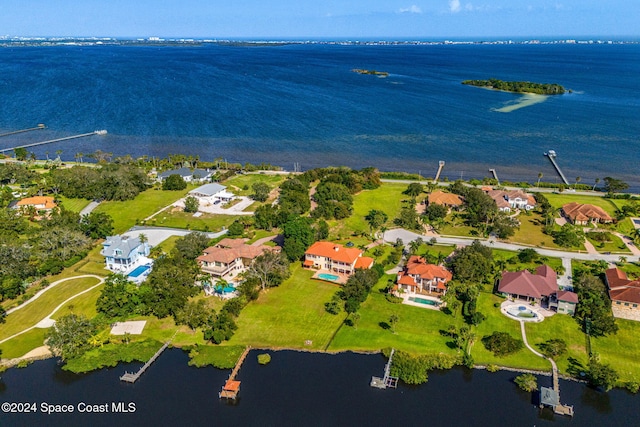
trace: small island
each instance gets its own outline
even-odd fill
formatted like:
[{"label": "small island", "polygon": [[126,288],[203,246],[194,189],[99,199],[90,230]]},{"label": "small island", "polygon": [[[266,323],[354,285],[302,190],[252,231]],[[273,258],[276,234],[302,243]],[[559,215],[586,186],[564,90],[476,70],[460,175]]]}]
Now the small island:
[{"label": "small island", "polygon": [[504,81],[496,79],[490,79],[488,80],[466,80],[462,82],[462,84],[488,88],[515,93],[530,93],[544,95],[557,95],[565,93],[565,89],[563,86],[556,84],[526,82],[522,81]]},{"label": "small island", "polygon": [[388,72],[372,70],[362,69],[353,69],[350,71],[361,74],[375,75],[381,77],[386,77],[390,76]]}]

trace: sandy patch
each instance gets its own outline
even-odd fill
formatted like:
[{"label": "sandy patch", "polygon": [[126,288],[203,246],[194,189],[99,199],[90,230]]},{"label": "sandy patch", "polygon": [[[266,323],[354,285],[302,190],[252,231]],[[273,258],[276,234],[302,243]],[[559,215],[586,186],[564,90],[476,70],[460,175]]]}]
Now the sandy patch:
[{"label": "sandy patch", "polygon": [[547,95],[531,94],[525,94],[521,97],[513,101],[508,101],[505,106],[497,109],[492,109],[492,111],[507,113],[523,108],[544,102],[548,97]]},{"label": "sandy patch", "polygon": [[125,322],[118,322],[114,324],[111,330],[111,335],[123,335],[126,333],[133,335],[140,335],[142,332],[146,324],[146,321],[129,321]]}]

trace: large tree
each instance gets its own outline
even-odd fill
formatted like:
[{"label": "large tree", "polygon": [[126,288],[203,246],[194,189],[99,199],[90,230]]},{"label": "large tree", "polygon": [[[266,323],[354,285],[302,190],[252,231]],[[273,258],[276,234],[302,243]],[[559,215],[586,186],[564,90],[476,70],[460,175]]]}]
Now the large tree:
[{"label": "large tree", "polygon": [[372,234],[378,230],[387,222],[388,218],[387,214],[384,211],[373,209],[368,212],[365,218],[370,228]]},{"label": "large tree", "polygon": [[54,355],[58,356],[64,361],[82,355],[86,350],[90,348],[89,340],[94,333],[95,329],[91,322],[83,315],[69,314],[58,319],[55,324],[49,331],[45,342]]},{"label": "large tree", "polygon": [[300,217],[296,217],[286,223],[283,228],[284,240],[284,251],[290,261],[295,261],[301,259],[307,249],[315,240],[315,233],[308,218]]},{"label": "large tree", "polygon": [[207,248],[210,240],[207,235],[201,232],[196,231],[188,234],[176,240],[175,248],[185,259],[194,260],[203,253],[203,250]]},{"label": "large tree", "polygon": [[290,276],[289,263],[285,254],[272,251],[267,251],[254,260],[247,271],[244,273],[246,278],[251,279],[256,279],[259,283],[263,291],[269,287],[277,286]]},{"label": "large tree", "polygon": [[187,184],[181,176],[177,174],[172,174],[163,180],[162,187],[163,190],[182,190],[186,188]]},{"label": "large tree", "polygon": [[629,186],[627,183],[619,179],[614,178],[610,177],[603,178],[604,184],[605,182],[604,188],[606,192],[611,194],[622,191],[628,188]]},{"label": "large tree", "polygon": [[104,238],[111,235],[114,229],[113,224],[113,219],[107,213],[101,212],[92,212],[87,215],[82,216],[80,224],[80,229],[85,235],[94,239]]},{"label": "large tree", "polygon": [[265,183],[261,182],[257,182],[252,185],[253,192],[250,197],[255,200],[261,202],[265,202],[268,198],[270,191],[270,187]]}]

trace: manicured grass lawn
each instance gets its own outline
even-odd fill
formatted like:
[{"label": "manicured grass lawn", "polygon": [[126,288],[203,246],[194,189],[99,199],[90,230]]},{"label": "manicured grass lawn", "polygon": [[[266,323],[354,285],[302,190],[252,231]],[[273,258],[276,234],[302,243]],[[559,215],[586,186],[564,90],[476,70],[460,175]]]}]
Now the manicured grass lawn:
[{"label": "manicured grass lawn", "polygon": [[58,194],[57,198],[61,200],[62,204],[66,210],[75,212],[79,212],[87,206],[90,202],[90,200],[84,199],[67,198],[67,197]]},{"label": "manicured grass lawn", "polygon": [[445,224],[437,230],[439,234],[447,236],[457,236],[468,237],[477,236],[477,231],[471,227],[464,224],[465,223],[458,212],[448,214],[445,220]]},{"label": "manicured grass lawn", "polygon": [[74,275],[87,274],[93,274],[102,276],[106,276],[111,273],[105,268],[105,258],[99,253],[102,249],[102,245],[98,245],[92,249],[85,258],[67,270],[74,272]]},{"label": "manicured grass lawn", "polygon": [[615,210],[620,207],[626,204],[621,200],[614,201],[603,197],[595,196],[578,195],[566,193],[544,193],[545,196],[553,207],[559,210],[563,205],[574,202],[585,204],[590,204],[601,207],[603,209],[612,216],[615,216]]},{"label": "manicured grass lawn", "polygon": [[542,225],[544,222],[539,213],[533,213],[530,215],[520,214],[517,219],[520,221],[520,227],[516,231],[514,235],[508,239],[511,242],[550,248],[559,248],[559,246],[554,243],[552,236],[544,234],[542,231]]},{"label": "manicured grass lawn", "polygon": [[519,322],[506,317],[500,311],[499,307],[494,307],[494,303],[502,303],[504,299],[489,293],[481,292],[478,298],[477,306],[477,310],[488,318],[484,321],[473,330],[476,335],[476,342],[472,349],[472,355],[476,364],[493,364],[503,366],[515,367],[551,371],[551,366],[549,362],[535,355],[525,347],[517,352],[513,354],[503,357],[497,357],[491,352],[486,349],[481,341],[483,337],[497,331],[509,333],[513,337],[521,340],[522,338]]},{"label": "manicured grass lawn", "polygon": [[[299,264],[292,268],[292,276],[279,286],[262,293],[259,298],[246,306],[237,320],[238,330],[227,344],[258,347],[273,347],[323,349],[329,344],[335,332],[341,325],[345,317],[344,313],[334,316],[325,311],[324,305],[339,288],[335,285],[327,282],[311,280],[313,272],[302,269]],[[312,345],[305,345],[306,340],[312,341]]]},{"label": "manicured grass lawn", "polygon": [[43,329],[35,328],[30,331],[0,345],[1,357],[7,359],[21,357],[32,350],[43,345],[46,333],[47,333],[48,329]]},{"label": "manicured grass lawn", "polygon": [[640,353],[640,322],[633,321],[622,319],[615,319],[619,329],[617,334],[604,337],[592,338],[591,341],[592,351],[599,353],[602,363],[609,363],[617,371],[620,376],[620,381],[640,381],[640,364],[637,357]]},{"label": "manicured grass lawn", "polygon": [[587,234],[587,240],[592,243],[598,252],[602,253],[607,252],[625,254],[631,254],[631,252],[622,241],[618,236],[611,235],[611,240],[607,242],[602,242],[605,244],[600,247],[601,243],[591,238],[588,232]]},{"label": "manicured grass lawn", "polygon": [[[100,204],[95,211],[107,213],[113,218],[114,224],[114,233],[119,234],[129,229],[138,222],[143,220],[163,208],[185,196],[195,186],[188,186],[187,189],[178,191],[166,191],[153,188],[140,193],[135,199],[127,201],[107,201]],[[158,216],[162,217],[163,213]]]},{"label": "manicured grass lawn", "polygon": [[220,231],[223,226],[227,227],[241,216],[207,214],[203,214],[199,217],[193,217],[193,213],[177,212],[169,212],[167,211],[157,216],[157,220],[149,222],[147,224],[168,227],[180,228],[201,231]]},{"label": "manicured grass lawn", "polygon": [[566,375],[569,364],[569,358],[575,358],[581,363],[586,366],[588,360],[588,356],[586,350],[586,337],[582,332],[579,325],[574,318],[568,315],[561,314],[557,314],[539,323],[526,323],[525,327],[529,344],[540,352],[539,344],[554,338],[559,338],[564,340],[567,344],[567,353],[555,359],[560,371]]},{"label": "manicured grass lawn", "polygon": [[[447,342],[452,340],[448,337],[443,336],[440,331],[446,331],[450,324],[461,324],[462,320],[459,314],[457,319],[440,311],[389,302],[379,290],[386,285],[387,281],[391,276],[383,276],[359,310],[360,318],[355,326],[344,325],[338,332],[328,349],[332,351],[354,350],[365,351],[377,351],[381,349],[391,347],[396,349],[419,354],[432,353],[441,353],[455,354],[455,350],[447,346]],[[392,314],[398,315],[399,320],[395,327],[395,335],[389,328],[389,320]]]},{"label": "manicured grass lawn", "polygon": [[365,218],[370,210],[379,210],[385,212],[388,217],[387,227],[391,226],[394,220],[399,214],[402,207],[401,201],[410,198],[402,193],[407,188],[407,184],[383,183],[380,187],[374,190],[364,190],[354,196],[353,213],[350,217],[339,221],[329,221],[332,239],[338,236],[345,237],[354,233],[370,232],[369,226]]},{"label": "manicured grass lawn", "polygon": [[[530,268],[537,268],[541,263],[521,263],[516,257],[516,262],[507,262],[506,267],[507,271],[518,271]],[[517,256],[518,252],[499,249],[493,249],[492,252],[495,260],[510,260]],[[562,266],[562,259],[555,257],[540,257],[539,261],[551,267],[556,271]]]},{"label": "manicured grass lawn", "polygon": [[232,346],[228,345],[220,346],[208,344],[210,345],[198,345],[193,347],[189,354],[190,358],[189,365],[200,367],[211,365],[221,369],[230,369],[234,367],[237,361],[245,349],[245,346]]},{"label": "manicured grass lawn", "polygon": [[[248,196],[253,193],[252,186],[254,183],[261,182],[267,184],[272,189],[278,187],[286,178],[286,176],[282,175],[252,174],[244,174],[242,175],[236,175],[224,181],[223,184],[227,186],[229,191],[238,196]],[[249,189],[244,190],[245,185]]]},{"label": "manicured grass lawn", "polygon": [[97,315],[96,302],[104,286],[99,286],[94,289],[84,294],[78,296],[71,301],[65,306],[61,307],[52,317],[54,319],[58,319],[66,315],[73,313],[77,315],[83,315],[90,319]]},{"label": "manicured grass lawn", "polygon": [[[94,285],[98,282],[96,278],[82,278],[75,280],[71,280],[62,283],[47,291],[40,297],[23,308],[13,313],[9,314],[6,318],[6,322],[0,329],[0,339],[6,338],[29,327],[34,325],[51,313],[51,311],[68,298]],[[19,340],[20,336],[15,339]]]}]

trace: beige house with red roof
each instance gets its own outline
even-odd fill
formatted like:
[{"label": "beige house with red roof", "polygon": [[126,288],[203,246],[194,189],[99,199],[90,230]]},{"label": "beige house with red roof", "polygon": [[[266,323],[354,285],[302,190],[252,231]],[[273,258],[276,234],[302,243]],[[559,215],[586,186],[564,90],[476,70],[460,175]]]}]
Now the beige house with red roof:
[{"label": "beige house with red roof", "polygon": [[606,282],[609,289],[609,295],[612,301],[612,309],[614,317],[617,317],[626,319],[640,321],[640,280],[629,280],[625,272],[617,268],[611,268],[605,271]]},{"label": "beige house with red roof", "polygon": [[423,257],[412,255],[409,259],[404,269],[397,274],[397,284],[394,290],[412,294],[423,293],[436,293],[444,295],[446,292],[448,283],[452,278],[452,273],[443,267],[428,263]]},{"label": "beige house with red roof", "polygon": [[49,211],[57,207],[57,205],[54,200],[54,197],[46,196],[36,196],[22,199],[15,204],[15,207],[18,209],[27,207],[32,206],[37,210],[44,210]]},{"label": "beige house with red roof", "polygon": [[196,259],[200,266],[202,272],[209,275],[213,278],[228,280],[247,270],[253,260],[267,251],[279,251],[280,247],[272,247],[264,245],[254,246],[245,244],[246,239],[236,239],[224,238],[214,246],[206,248],[201,256]]},{"label": "beige house with red roof", "polygon": [[438,190],[429,193],[427,200],[429,205],[433,204],[445,206],[449,208],[457,208],[463,205],[463,199],[456,194],[448,193]]},{"label": "beige house with red roof", "polygon": [[557,276],[554,270],[544,264],[536,268],[536,273],[533,274],[527,270],[515,272],[503,272],[498,288],[498,292],[516,299],[539,302],[558,292]]},{"label": "beige house with red roof", "polygon": [[347,248],[339,244],[325,241],[316,242],[309,247],[305,253],[304,267],[331,271],[337,273],[349,275],[353,274],[357,268],[367,269],[371,268],[374,262],[373,258],[363,256],[363,252],[359,249],[355,248]]},{"label": "beige house with red roof", "polygon": [[589,223],[611,223],[613,219],[605,210],[598,206],[587,204],[583,204],[575,202],[563,205],[562,210],[563,215],[572,223],[578,225],[586,225]]}]

